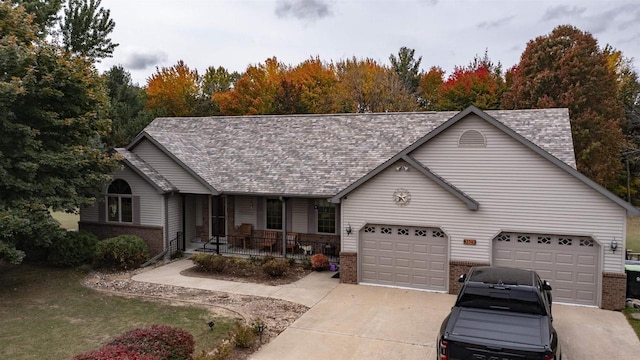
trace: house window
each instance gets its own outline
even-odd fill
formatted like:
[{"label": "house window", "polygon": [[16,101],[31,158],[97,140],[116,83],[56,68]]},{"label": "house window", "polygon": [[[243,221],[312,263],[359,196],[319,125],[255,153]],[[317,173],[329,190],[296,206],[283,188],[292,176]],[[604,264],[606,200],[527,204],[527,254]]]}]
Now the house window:
[{"label": "house window", "polygon": [[267,199],[266,204],[266,225],[267,229],[277,230],[281,230],[283,222],[282,213],[282,202],[278,199]]},{"label": "house window", "polygon": [[317,204],[317,233],[324,233],[335,234],[336,230],[336,209],[335,204],[331,203],[326,200],[318,200],[316,204]]},{"label": "house window", "polygon": [[129,223],[133,222],[132,192],[128,183],[121,179],[115,179],[109,186],[107,192],[107,207],[108,221],[117,222],[125,222]]}]

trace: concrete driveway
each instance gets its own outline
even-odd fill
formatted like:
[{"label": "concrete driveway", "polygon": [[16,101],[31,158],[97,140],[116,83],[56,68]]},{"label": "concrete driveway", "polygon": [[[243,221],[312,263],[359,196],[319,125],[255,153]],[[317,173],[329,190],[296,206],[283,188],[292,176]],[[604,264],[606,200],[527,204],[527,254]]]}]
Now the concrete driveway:
[{"label": "concrete driveway", "polygon": [[[435,343],[441,322],[448,313],[455,300],[454,295],[359,285],[341,284],[275,339],[250,358],[256,360],[365,359],[369,360],[380,359],[436,359]],[[565,360],[600,359],[635,359],[640,353],[640,342],[622,313],[591,308],[554,304],[554,323],[561,339]]]}]

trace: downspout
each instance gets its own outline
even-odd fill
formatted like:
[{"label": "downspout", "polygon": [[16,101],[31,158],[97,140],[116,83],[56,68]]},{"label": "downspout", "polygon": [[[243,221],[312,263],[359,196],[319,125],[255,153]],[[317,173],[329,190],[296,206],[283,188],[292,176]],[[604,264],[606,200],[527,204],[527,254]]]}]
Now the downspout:
[{"label": "downspout", "polygon": [[185,250],[186,240],[186,198],[185,194],[181,194],[182,200],[182,232],[183,236],[182,240],[182,246],[181,250],[183,251]]},{"label": "downspout", "polygon": [[[164,244],[164,252],[167,253],[167,250],[170,249],[170,245],[169,224],[169,197],[171,194],[164,194],[165,219],[165,229],[164,233],[165,239]],[[171,256],[170,254],[169,257]]]},{"label": "downspout", "polygon": [[287,198],[280,196],[279,199],[282,203],[283,204],[282,209],[282,219],[283,217],[282,226],[282,253],[283,257],[286,257],[286,250],[287,220]]}]

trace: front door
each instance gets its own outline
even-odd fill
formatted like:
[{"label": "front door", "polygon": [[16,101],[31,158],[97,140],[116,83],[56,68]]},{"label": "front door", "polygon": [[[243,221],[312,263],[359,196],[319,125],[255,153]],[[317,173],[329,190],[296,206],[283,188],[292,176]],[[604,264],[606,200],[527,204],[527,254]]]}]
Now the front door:
[{"label": "front door", "polygon": [[217,236],[224,237],[226,234],[226,222],[225,218],[226,210],[226,198],[222,196],[213,196],[212,199],[212,217],[211,221],[212,227],[211,232],[213,237]]}]

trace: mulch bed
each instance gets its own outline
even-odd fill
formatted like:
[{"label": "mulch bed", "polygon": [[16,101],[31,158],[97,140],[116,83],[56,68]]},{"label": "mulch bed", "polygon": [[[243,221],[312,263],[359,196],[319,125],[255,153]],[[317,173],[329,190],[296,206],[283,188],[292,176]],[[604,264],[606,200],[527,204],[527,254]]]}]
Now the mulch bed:
[{"label": "mulch bed", "polygon": [[256,283],[275,286],[289,284],[297,281],[309,274],[312,270],[303,268],[302,266],[296,265],[290,267],[286,274],[281,277],[272,277],[265,273],[258,264],[252,264],[244,269],[226,268],[223,273],[209,272],[205,271],[196,266],[182,271],[181,275],[193,277],[209,278],[214,279],[230,281],[250,283]]}]

